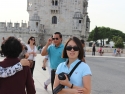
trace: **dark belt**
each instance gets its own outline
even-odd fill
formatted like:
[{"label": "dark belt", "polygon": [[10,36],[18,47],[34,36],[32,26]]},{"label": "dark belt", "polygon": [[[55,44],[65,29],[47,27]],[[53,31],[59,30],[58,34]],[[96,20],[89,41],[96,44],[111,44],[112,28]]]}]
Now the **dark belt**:
[{"label": "dark belt", "polygon": [[51,71],[56,71],[56,69],[52,69]]}]

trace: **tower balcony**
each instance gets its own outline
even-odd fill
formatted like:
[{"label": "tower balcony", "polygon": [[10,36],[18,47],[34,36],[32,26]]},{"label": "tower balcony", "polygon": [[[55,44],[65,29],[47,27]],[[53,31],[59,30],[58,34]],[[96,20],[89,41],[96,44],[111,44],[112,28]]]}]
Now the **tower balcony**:
[{"label": "tower balcony", "polygon": [[51,9],[52,10],[59,10],[61,8],[58,6],[53,6],[52,4]]}]

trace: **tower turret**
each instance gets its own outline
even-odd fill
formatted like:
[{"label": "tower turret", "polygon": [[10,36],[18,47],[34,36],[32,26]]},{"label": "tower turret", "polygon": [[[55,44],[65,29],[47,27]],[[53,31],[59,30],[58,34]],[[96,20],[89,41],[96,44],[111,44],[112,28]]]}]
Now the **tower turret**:
[{"label": "tower turret", "polygon": [[40,17],[39,17],[37,12],[35,10],[34,13],[29,22],[30,30],[30,32],[39,32],[40,22]]},{"label": "tower turret", "polygon": [[83,19],[83,15],[79,12],[75,12],[73,19],[73,30],[77,30],[82,31],[82,27],[81,26]]},{"label": "tower turret", "polygon": [[88,15],[87,14],[86,23],[86,37],[88,38],[89,37],[90,25],[90,19]]}]

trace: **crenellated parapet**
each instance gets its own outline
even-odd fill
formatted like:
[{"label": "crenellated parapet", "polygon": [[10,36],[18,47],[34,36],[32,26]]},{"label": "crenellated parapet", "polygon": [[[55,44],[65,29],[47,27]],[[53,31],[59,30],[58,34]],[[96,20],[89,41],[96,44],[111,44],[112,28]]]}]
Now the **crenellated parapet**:
[{"label": "crenellated parapet", "polygon": [[15,23],[9,22],[5,23],[7,22],[0,22],[0,32],[28,32],[29,30],[28,26],[27,28],[27,23],[21,23],[21,25],[20,27],[20,23]]},{"label": "crenellated parapet", "polygon": [[[32,33],[36,33],[36,32],[32,31],[34,32],[30,31],[30,28],[27,23],[23,23],[23,21],[21,24],[19,23],[5,22],[0,22],[0,32],[19,32]],[[41,23],[38,29],[37,33],[39,33],[43,32],[44,31],[44,27]]]},{"label": "crenellated parapet", "polygon": [[28,37],[32,35],[32,36],[36,36],[37,40],[37,42],[41,44],[42,43],[46,42],[48,38],[50,38],[54,32],[61,32],[64,38],[64,41],[71,36],[75,36],[86,41],[89,35],[90,27],[90,18],[89,18],[87,10],[88,6],[88,0],[27,0],[27,10],[29,14],[29,19],[28,24],[23,22],[19,23],[4,22],[0,22],[0,36],[3,37],[3,35],[7,35],[8,36],[12,35],[17,37],[21,37],[27,40]]},{"label": "crenellated parapet", "polygon": [[[22,23],[18,23],[6,22],[0,22],[0,39],[3,37],[6,39],[7,38],[10,36],[13,36],[17,38],[22,38],[25,43],[27,43],[28,40],[30,36],[34,36],[36,39],[36,43],[37,45],[41,43],[40,37],[44,34],[45,30],[44,29],[44,25],[43,24],[39,24],[38,28],[39,27],[38,29],[37,27],[35,28],[39,30],[35,31],[31,31],[29,30],[33,27],[30,27],[27,23],[23,23],[22,21]],[[1,44],[2,40],[0,40],[0,42]]]}]

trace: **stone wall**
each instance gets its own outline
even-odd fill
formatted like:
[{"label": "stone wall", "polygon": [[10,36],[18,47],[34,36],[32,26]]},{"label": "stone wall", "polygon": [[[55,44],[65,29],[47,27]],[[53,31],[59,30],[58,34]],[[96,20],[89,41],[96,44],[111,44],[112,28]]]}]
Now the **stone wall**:
[{"label": "stone wall", "polygon": [[[113,52],[115,48],[102,48],[104,51],[104,53],[113,53]],[[85,47],[87,53],[88,52],[92,52],[92,47]],[[96,51],[98,52],[99,47],[96,47]],[[123,53],[125,53],[125,49],[121,49],[123,50]]]},{"label": "stone wall", "polygon": [[[89,35],[90,22],[87,11],[88,3],[88,1],[86,0],[57,0],[58,2],[58,4],[57,5],[53,4],[51,0],[44,0],[38,1],[26,0],[28,1],[27,10],[29,14],[29,19],[30,27],[32,28],[34,27],[35,29],[35,24],[34,24],[36,20],[32,21],[32,19],[35,19],[35,16],[33,15],[37,15],[38,18],[40,18],[38,23],[42,24],[44,25],[45,39],[46,41],[46,37],[48,37],[54,33],[55,32],[61,32],[65,39],[70,36],[75,36],[79,38],[82,38],[87,39]],[[52,19],[55,18],[56,18],[56,23],[53,24]],[[55,3],[55,0],[54,1]]]},{"label": "stone wall", "polygon": [[0,46],[2,42],[2,38],[4,37],[5,39],[9,37],[9,36],[13,36],[17,38],[21,38],[23,42],[24,41],[26,43],[27,43],[29,38],[32,36],[34,36],[36,41],[36,45],[39,45],[42,40],[43,42],[42,38],[41,40],[38,33],[23,33],[25,32],[21,33],[13,33],[3,32],[5,33],[0,33]]}]

